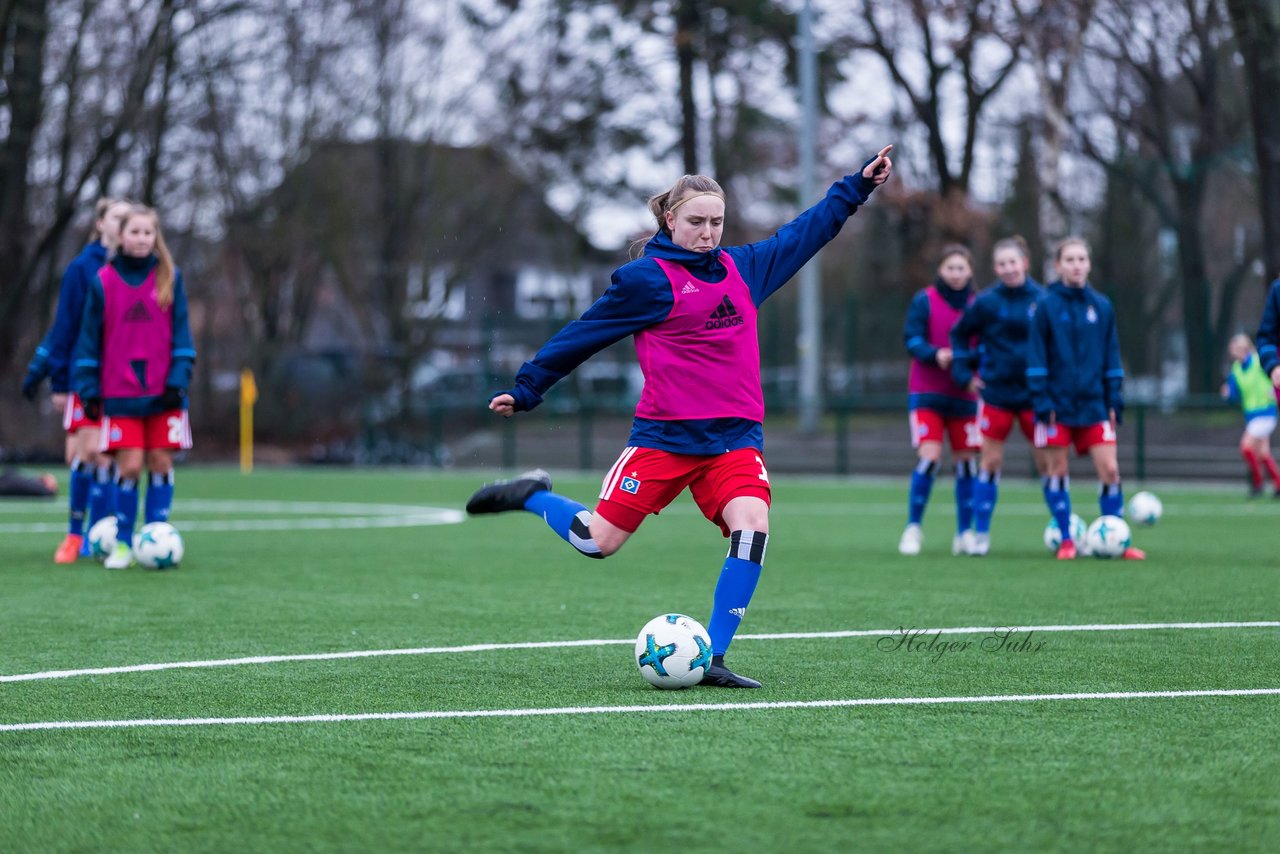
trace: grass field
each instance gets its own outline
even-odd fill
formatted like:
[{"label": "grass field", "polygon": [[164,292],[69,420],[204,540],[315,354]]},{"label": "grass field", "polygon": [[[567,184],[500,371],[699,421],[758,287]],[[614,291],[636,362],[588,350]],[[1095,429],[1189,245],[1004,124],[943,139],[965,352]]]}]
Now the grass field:
[{"label": "grass field", "polygon": [[[181,470],[174,518],[188,545],[185,565],[172,572],[53,566],[64,503],[0,502],[0,851],[483,850],[684,849],[698,851],[924,850],[1277,850],[1280,833],[1280,502],[1246,504],[1237,492],[1158,487],[1166,512],[1159,526],[1134,532],[1148,562],[1053,561],[1039,540],[1047,515],[1032,485],[1004,484],[989,558],[951,557],[949,483],[938,484],[920,558],[897,555],[906,484],[788,479],[776,483],[766,572],[728,663],[765,683],[761,691],[654,691],[639,676],[630,652],[635,633],[654,614],[680,610],[705,621],[725,544],[685,497],[646,525],[621,553],[605,562],[583,560],[527,513],[451,523],[464,499],[485,476],[410,472],[263,471],[248,478],[227,470]],[[564,476],[557,489],[588,500],[598,480]],[[1073,497],[1083,517],[1097,515],[1092,487],[1082,477]],[[908,628],[971,630],[903,639]],[[994,651],[988,627],[1017,629]],[[134,668],[183,661],[201,666]]]}]

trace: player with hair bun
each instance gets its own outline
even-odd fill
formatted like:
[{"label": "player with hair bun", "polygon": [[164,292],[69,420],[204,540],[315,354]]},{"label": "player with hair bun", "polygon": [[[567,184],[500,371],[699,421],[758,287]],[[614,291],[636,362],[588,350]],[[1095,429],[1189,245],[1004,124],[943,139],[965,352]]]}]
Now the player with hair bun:
[{"label": "player with hair bun", "polygon": [[949,440],[956,471],[955,496],[958,529],[952,544],[952,554],[971,554],[976,547],[973,525],[973,493],[976,471],[974,456],[981,446],[977,422],[977,394],[955,383],[951,371],[954,353],[949,334],[974,298],[972,283],[972,258],[968,249],[955,243],[943,248],[934,283],[916,293],[910,305],[904,326],[904,343],[912,359],[909,377],[909,420],[912,444],[918,456],[910,481],[908,519],[897,548],[902,555],[919,555],[924,539],[921,524],[941,460],[943,440]]},{"label": "player with hair bun", "polygon": [[121,221],[120,251],[103,267],[88,293],[74,367],[76,386],[89,416],[102,417],[100,450],[114,455],[118,467],[116,516],[119,524],[117,549],[104,561],[108,569],[126,568],[134,562],[131,546],[138,508],[138,484],[144,462],[150,476],[145,503],[145,521],[168,521],[174,490],[173,451],[192,447],[186,395],[196,356],[188,320],[188,308],[183,278],[165,243],[156,211],[144,206],[134,206]]},{"label": "player with hair bun", "polygon": [[[978,415],[982,446],[979,469],[973,491],[974,519],[974,542],[971,554],[984,555],[989,552],[991,522],[998,496],[998,485],[1003,464],[1005,442],[1016,424],[1030,443],[1034,434],[1034,416],[1026,379],[1027,340],[1031,317],[1044,289],[1028,275],[1030,255],[1025,241],[1019,235],[998,240],[993,248],[993,266],[999,281],[979,294],[950,332],[953,351],[952,378],[957,385],[981,396]],[[1045,472],[1044,449],[1032,449],[1036,467],[1042,478]]]},{"label": "player with hair bun", "polygon": [[638,259],[615,270],[608,291],[578,319],[557,332],[518,372],[514,388],[492,396],[488,409],[505,417],[537,407],[546,391],[593,354],[632,334],[645,381],[627,447],[607,474],[595,510],[551,491],[551,478],[541,470],[481,488],[468,501],[467,512],[477,514],[524,510],[541,517],[552,530],[586,557],[603,558],[618,551],[649,514],[658,514],[687,487],[701,511],[732,541],[715,590],[708,629],[714,657],[700,684],[722,687],[757,688],[761,683],[732,672],[723,664],[725,654],[757,586],[768,539],[771,489],[763,453],[763,403],[757,330],[757,309],[838,233],[845,222],[891,174],[890,145],[866,162],[861,171],[834,183],[824,199],[764,241],[744,246],[721,247],[727,200],[718,183],[705,176],[687,176],[649,201],[658,228]]},{"label": "player with hair bun", "polygon": [[[1055,254],[1055,268],[1060,280],[1049,285],[1034,311],[1028,337],[1026,376],[1035,416],[1034,446],[1045,450],[1046,470],[1043,494],[1063,536],[1056,555],[1059,560],[1075,559],[1078,549],[1071,535],[1068,450],[1073,446],[1078,454],[1091,456],[1099,481],[1099,506],[1101,515],[1123,517],[1124,501],[1117,456],[1116,431],[1123,412],[1123,371],[1114,311],[1109,300],[1087,283],[1091,267],[1088,243],[1074,235],[1059,242]],[[1128,545],[1121,556],[1131,560],[1144,560],[1145,552]]]}]

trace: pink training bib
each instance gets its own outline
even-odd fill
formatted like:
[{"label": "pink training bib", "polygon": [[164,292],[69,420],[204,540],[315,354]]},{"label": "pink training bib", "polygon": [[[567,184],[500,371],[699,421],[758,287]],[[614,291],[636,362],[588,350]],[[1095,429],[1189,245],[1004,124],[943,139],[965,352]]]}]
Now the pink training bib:
[{"label": "pink training bib", "polygon": [[173,329],[172,306],[161,309],[156,298],[156,275],[154,269],[140,286],[130,286],[111,265],[106,265],[98,273],[103,286],[104,300],[102,346],[102,393],[105,398],[133,398],[157,396],[163,393],[171,361]]}]

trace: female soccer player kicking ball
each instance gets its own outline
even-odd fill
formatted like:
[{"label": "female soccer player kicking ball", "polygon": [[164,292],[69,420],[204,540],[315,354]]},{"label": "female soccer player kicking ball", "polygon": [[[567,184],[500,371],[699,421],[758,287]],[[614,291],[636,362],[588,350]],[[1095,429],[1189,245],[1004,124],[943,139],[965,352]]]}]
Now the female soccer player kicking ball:
[{"label": "female soccer player kicking ball", "polygon": [[546,391],[590,356],[626,336],[633,335],[645,382],[628,445],[606,476],[594,513],[575,501],[551,491],[551,478],[541,470],[483,487],[468,501],[467,512],[477,514],[524,510],[539,516],[581,554],[600,559],[618,552],[648,514],[657,514],[687,487],[701,511],[732,541],[715,590],[709,627],[714,659],[701,684],[755,689],[761,683],[729,671],[723,659],[760,578],[768,537],[771,488],[762,452],[764,407],[760,376],[757,325],[757,309],[840,231],[845,221],[892,172],[887,145],[858,172],[835,183],[821,201],[764,241],[744,246],[720,247],[726,212],[726,197],[717,182],[703,175],[684,176],[671,189],[649,200],[659,230],[647,243],[640,258],[616,270],[606,293],[580,317],[553,336],[517,374],[515,387],[490,399],[489,409],[505,417],[537,407]]}]

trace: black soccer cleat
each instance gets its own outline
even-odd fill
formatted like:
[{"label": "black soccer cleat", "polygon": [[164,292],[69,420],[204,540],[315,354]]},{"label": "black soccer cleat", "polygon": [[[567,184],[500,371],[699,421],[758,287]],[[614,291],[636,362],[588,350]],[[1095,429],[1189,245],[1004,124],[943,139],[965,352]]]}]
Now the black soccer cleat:
[{"label": "black soccer cleat", "polygon": [[524,473],[517,478],[510,480],[496,481],[484,486],[472,495],[466,506],[466,513],[474,515],[505,512],[523,509],[525,502],[534,494],[541,491],[548,491],[553,487],[550,475],[540,468]]},{"label": "black soccer cleat", "polygon": [[761,688],[761,682],[736,674],[723,665],[723,656],[714,656],[702,679],[699,684],[704,686],[734,688]]}]

